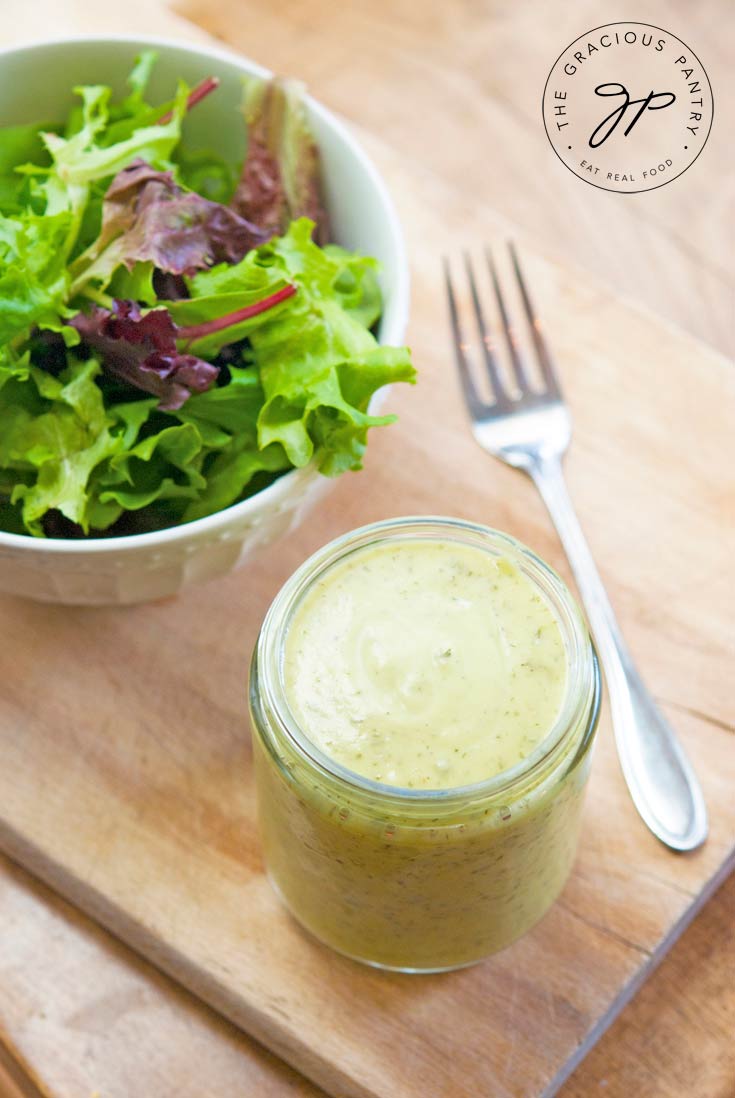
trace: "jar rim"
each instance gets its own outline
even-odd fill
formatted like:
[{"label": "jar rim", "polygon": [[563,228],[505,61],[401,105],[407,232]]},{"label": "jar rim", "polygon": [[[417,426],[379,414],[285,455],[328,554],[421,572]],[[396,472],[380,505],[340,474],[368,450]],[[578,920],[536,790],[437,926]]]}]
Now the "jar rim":
[{"label": "jar rim", "polygon": [[[255,651],[258,667],[259,691],[270,713],[299,757],[322,775],[389,803],[437,805],[490,797],[530,780],[565,746],[585,713],[589,709],[588,732],[595,727],[599,709],[600,689],[599,668],[587,627],[574,598],[558,574],[540,557],[513,536],[484,525],[450,517],[434,516],[409,516],[379,521],[356,528],[324,545],[299,566],[279,591],[266,614]],[[463,786],[429,789],[415,789],[380,782],[355,772],[329,756],[312,741],[296,719],[289,705],[283,677],[283,647],[293,613],[311,586],[329,570],[358,550],[394,539],[407,540],[457,541],[508,558],[540,589],[552,609],[563,638],[567,656],[567,674],[564,698],[552,728],[528,756],[500,773]]]}]

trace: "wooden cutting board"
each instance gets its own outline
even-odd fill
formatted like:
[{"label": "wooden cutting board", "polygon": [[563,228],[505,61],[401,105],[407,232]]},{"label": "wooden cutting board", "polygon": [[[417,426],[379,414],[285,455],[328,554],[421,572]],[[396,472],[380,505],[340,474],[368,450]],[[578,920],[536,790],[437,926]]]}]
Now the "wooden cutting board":
[{"label": "wooden cutting board", "polygon": [[359,523],[402,513],[448,513],[487,522],[520,536],[566,574],[560,549],[530,483],[482,454],[468,434],[450,362],[437,255],[508,233],[492,213],[380,148],[408,235],[415,284],[410,341],[422,376],[417,389],[394,389],[389,402],[401,417],[397,426],[374,433],[365,472],[341,479],[325,504],[296,532],[238,574],[165,603],[114,611],[41,606],[5,597],[0,604],[6,642],[2,650],[0,844],[3,849],[331,1093],[352,1098],[530,1098],[553,1093],[735,862],[734,760],[732,731],[732,470],[725,457],[735,431],[735,376],[724,358],[524,250],[529,277],[562,371],[577,430],[568,465],[570,486],[628,638],[656,695],[686,742],[704,785],[713,824],[709,843],[692,857],[675,856],[659,846],[637,819],[619,773],[607,719],[601,725],[578,862],[563,897],[535,931],[509,950],[477,968],[445,976],[417,978],[379,974],[338,957],[305,937],[279,907],[263,875],[256,829],[245,698],[246,666],[262,615],[282,581],[304,557],[329,538]]}]

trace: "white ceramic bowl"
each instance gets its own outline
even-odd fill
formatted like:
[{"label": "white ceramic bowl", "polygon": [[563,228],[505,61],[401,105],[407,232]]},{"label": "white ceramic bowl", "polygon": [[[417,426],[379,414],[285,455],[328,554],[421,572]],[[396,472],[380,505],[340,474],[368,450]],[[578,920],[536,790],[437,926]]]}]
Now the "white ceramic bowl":
[{"label": "white ceramic bowl", "polygon": [[[190,582],[212,579],[238,566],[251,552],[294,528],[307,510],[334,483],[311,467],[288,473],[256,495],[212,516],[158,532],[119,538],[85,540],[41,539],[0,532],[0,587],[2,591],[39,600],[72,604],[127,604],[171,595]],[[208,74],[220,77],[220,89],[190,112],[184,135],[193,145],[211,148],[234,159],[243,156],[245,137],[239,108],[242,74],[267,74],[261,66],[227,51],[144,37],[84,38],[42,43],[0,52],[0,126],[63,118],[73,102],[72,85],[93,83],[110,84],[120,93],[137,52],[152,47],[160,54],[150,88],[152,101],[165,99],[180,76],[192,86]],[[400,228],[390,199],[376,171],[347,129],[327,110],[309,98],[309,117],[322,154],[326,197],[334,238],[345,246],[376,257],[381,261],[384,310],[377,335],[382,344],[403,343],[408,311],[408,272]]]}]

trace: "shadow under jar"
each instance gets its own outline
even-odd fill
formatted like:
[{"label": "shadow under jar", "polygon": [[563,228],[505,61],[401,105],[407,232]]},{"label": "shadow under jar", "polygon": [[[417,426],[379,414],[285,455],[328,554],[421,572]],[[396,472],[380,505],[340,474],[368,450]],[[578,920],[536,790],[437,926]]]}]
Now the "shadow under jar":
[{"label": "shadow under jar", "polygon": [[488,528],[452,519],[408,518],[378,523],[347,534],[315,553],[285,584],[268,612],[252,659],[250,697],[260,829],[270,880],[292,914],[311,934],[343,954],[378,967],[414,972],[440,971],[472,964],[508,945],[536,924],[562,890],[575,856],[582,800],[600,705],[600,674],[585,623],[566,586],[545,563],[513,538]]}]

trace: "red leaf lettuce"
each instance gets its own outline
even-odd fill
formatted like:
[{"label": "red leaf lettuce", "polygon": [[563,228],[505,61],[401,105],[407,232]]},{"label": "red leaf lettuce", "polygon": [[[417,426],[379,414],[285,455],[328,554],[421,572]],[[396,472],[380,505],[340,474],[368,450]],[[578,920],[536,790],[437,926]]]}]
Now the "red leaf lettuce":
[{"label": "red leaf lettuce", "polygon": [[179,352],[176,346],[177,329],[167,309],[154,309],[143,315],[135,302],[115,300],[112,311],[95,306],[90,313],[80,313],[69,322],[79,333],[84,343],[100,355],[104,369],[131,385],[159,397],[161,410],[179,409],[192,393],[203,393],[213,385],[219,373],[218,367],[191,354]]}]

